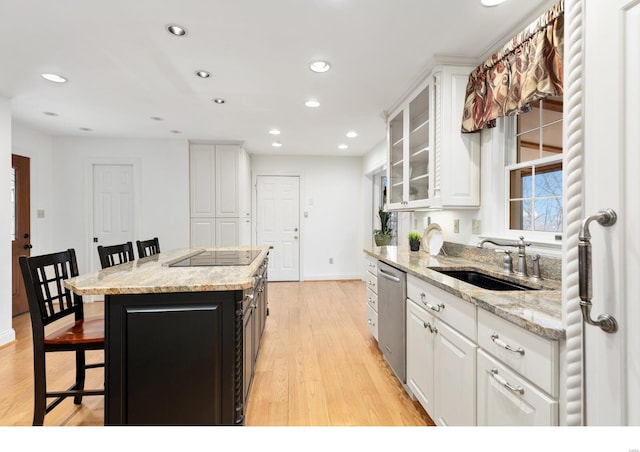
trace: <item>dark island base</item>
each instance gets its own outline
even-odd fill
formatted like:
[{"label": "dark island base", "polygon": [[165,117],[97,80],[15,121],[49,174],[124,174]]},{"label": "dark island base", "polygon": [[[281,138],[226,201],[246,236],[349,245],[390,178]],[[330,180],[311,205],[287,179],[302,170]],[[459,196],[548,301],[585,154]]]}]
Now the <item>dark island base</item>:
[{"label": "dark island base", "polygon": [[243,291],[220,291],[216,292],[110,295],[105,297],[106,320],[105,379],[105,425],[240,425],[244,424],[243,363]]}]

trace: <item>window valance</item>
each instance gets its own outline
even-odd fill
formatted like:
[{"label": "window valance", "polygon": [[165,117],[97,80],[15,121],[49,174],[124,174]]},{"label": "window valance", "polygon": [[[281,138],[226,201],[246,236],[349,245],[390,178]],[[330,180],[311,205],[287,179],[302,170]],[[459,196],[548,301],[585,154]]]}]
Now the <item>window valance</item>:
[{"label": "window valance", "polygon": [[531,103],[549,96],[562,95],[563,89],[564,0],[562,0],[511,40],[498,52],[488,59],[471,73],[467,85],[461,130],[466,133],[478,131],[485,127],[493,127],[497,118],[530,111]]}]

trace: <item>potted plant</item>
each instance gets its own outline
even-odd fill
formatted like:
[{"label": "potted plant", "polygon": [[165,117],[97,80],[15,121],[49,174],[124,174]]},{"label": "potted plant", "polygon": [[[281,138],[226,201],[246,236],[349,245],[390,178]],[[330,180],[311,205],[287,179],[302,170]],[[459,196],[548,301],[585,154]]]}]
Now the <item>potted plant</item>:
[{"label": "potted plant", "polygon": [[411,251],[418,251],[420,247],[420,244],[421,236],[418,232],[414,231],[413,231],[408,234],[408,235],[410,247]]},{"label": "potted plant", "polygon": [[381,227],[373,231],[374,235],[374,239],[377,246],[384,246],[389,245],[392,237],[392,232],[389,227],[389,223],[390,213],[385,211],[381,208],[379,208],[378,215],[379,215]]}]

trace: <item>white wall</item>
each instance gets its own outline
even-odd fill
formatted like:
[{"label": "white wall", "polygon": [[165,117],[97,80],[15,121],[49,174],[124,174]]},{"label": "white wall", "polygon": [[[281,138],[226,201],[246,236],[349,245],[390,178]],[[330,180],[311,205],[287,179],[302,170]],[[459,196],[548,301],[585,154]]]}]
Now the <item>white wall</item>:
[{"label": "white wall", "polygon": [[115,163],[133,163],[137,168],[134,177],[135,190],[139,195],[139,208],[140,228],[133,240],[159,237],[161,249],[189,247],[189,165],[188,142],[183,140],[102,139],[98,138],[54,137],[52,141],[53,156],[54,192],[51,216],[53,223],[54,237],[52,246],[57,249],[76,248],[80,273],[89,271],[97,247],[92,242],[90,201],[91,193],[91,164],[96,162]]},{"label": "white wall", "polygon": [[[363,240],[362,225],[363,188],[362,183],[362,157],[331,157],[252,155],[252,179],[255,185],[256,175],[299,175],[301,179],[301,210],[300,214],[301,262],[301,280],[356,279],[361,278]],[[308,212],[308,218],[304,217],[304,211]],[[329,258],[333,258],[333,264],[329,264]]]},{"label": "white wall", "polygon": [[12,317],[11,264],[11,243],[9,239],[11,232],[9,219],[10,205],[11,207],[10,196],[11,148],[12,141],[11,134],[11,104],[9,100],[0,96],[0,186],[5,188],[0,190],[0,212],[2,212],[0,224],[0,237],[6,237],[0,241],[0,346],[15,339],[15,333],[12,327]]},{"label": "white wall", "polygon": [[[365,248],[369,248],[374,245],[372,232],[379,224],[376,227],[375,220],[377,217],[377,210],[379,202],[376,195],[374,195],[374,187],[379,188],[375,186],[374,176],[386,167],[387,156],[386,153],[386,140],[383,140],[362,157],[362,170],[363,176],[362,180],[363,198],[362,210],[363,220],[363,235],[364,239],[363,244]],[[362,267],[363,275],[366,270]]]}]

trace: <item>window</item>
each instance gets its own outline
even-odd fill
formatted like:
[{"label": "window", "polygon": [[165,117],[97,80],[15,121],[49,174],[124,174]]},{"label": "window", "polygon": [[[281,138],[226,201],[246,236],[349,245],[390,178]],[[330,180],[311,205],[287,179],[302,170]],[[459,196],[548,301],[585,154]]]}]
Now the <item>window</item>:
[{"label": "window", "polygon": [[507,155],[506,175],[508,191],[509,230],[544,232],[557,234],[562,232],[563,210],[562,140],[563,130],[563,97],[549,97],[543,100],[533,103],[531,111],[517,116],[516,144],[511,155]]}]

